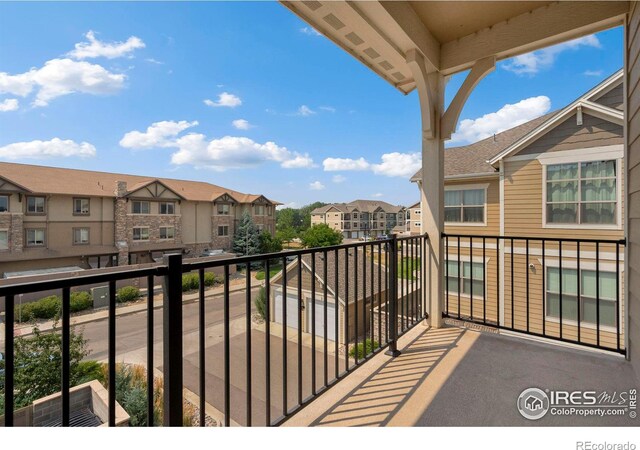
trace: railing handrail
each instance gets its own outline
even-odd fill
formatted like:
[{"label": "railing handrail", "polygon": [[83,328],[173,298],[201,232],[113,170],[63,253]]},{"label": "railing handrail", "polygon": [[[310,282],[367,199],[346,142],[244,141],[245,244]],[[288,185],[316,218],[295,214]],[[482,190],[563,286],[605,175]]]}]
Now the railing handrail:
[{"label": "railing handrail", "polygon": [[441,238],[464,238],[466,239],[471,238],[475,239],[477,238],[481,239],[483,238],[495,240],[495,239],[508,240],[524,240],[535,241],[558,242],[589,243],[614,244],[618,244],[626,246],[626,238],[616,239],[577,238],[556,237],[542,236],[522,236],[479,234],[454,234],[443,232],[441,234]]}]

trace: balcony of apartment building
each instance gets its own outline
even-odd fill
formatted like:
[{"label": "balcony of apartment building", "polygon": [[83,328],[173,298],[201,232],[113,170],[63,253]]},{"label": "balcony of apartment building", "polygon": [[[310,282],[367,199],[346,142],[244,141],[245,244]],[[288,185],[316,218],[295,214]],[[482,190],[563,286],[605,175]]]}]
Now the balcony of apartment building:
[{"label": "balcony of apartment building", "polygon": [[[327,425],[634,425],[636,388],[640,366],[638,312],[637,224],[638,188],[629,183],[623,198],[629,212],[623,237],[616,239],[444,232],[443,141],[449,137],[472,88],[502,59],[618,25],[625,25],[628,65],[624,67],[626,83],[638,86],[640,9],[635,2],[587,2],[536,4],[525,2],[480,2],[476,4],[392,2],[282,2],[289,8],[404,93],[417,89],[421,100],[423,140],[421,234],[233,259],[183,261],[180,254],[166,256],[161,264],[37,282],[26,281],[0,287],[6,304],[4,343],[4,425],[16,425],[15,398],[24,387],[16,385],[15,334],[16,299],[22,294],[59,288],[62,302],[60,333],[62,339],[61,424],[69,425],[72,414],[69,342],[75,326],[70,309],[70,292],[87,284],[107,285],[106,338],[90,337],[89,346],[108,371],[108,424],[116,425],[116,361],[146,366],[147,386],[163,380],[163,425],[180,426],[186,414],[194,414],[201,425],[214,422],[224,426]],[[604,416],[579,417],[545,412],[549,402],[563,411],[571,392],[587,390],[604,394]],[[116,304],[115,282],[135,277],[149,280],[143,307],[137,315],[121,314]],[[446,110],[443,104],[444,76],[469,69],[469,74]],[[637,123],[626,119],[625,158],[638,161],[639,146]],[[205,289],[205,271],[216,267],[225,275],[219,288]],[[626,91],[626,118],[637,112],[640,89]],[[198,290],[183,295],[181,277],[190,272],[200,281]],[[158,408],[149,389],[147,400],[149,425]],[[362,213],[351,228],[369,230],[368,214]],[[638,164],[625,164],[626,178],[637,177]],[[245,278],[228,277],[231,266],[244,268]],[[160,293],[153,289],[155,278],[163,281]],[[250,275],[257,268],[263,271],[262,280]]]}]

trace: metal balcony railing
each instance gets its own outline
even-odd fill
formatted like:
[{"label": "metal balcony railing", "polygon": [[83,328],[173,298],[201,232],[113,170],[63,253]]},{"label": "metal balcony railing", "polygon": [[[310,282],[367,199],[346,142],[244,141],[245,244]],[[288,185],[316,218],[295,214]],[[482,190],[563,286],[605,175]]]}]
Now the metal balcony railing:
[{"label": "metal balcony railing", "polygon": [[[162,321],[163,426],[181,426],[183,422],[184,350],[186,345],[183,327],[183,304],[182,275],[191,272],[199,274],[197,348],[185,348],[190,352],[198,352],[199,424],[204,427],[208,403],[222,412],[224,425],[279,425],[376,354],[387,349],[389,354],[397,355],[397,338],[427,317],[421,296],[425,289],[427,244],[426,235],[389,239],[220,260],[183,260],[181,254],[165,255],[162,264],[147,268],[130,267],[100,272],[96,274],[0,286],[0,296],[5,298],[5,397],[4,426],[14,426],[14,399],[17,389],[25,389],[15,383],[14,325],[16,296],[58,289],[62,292],[61,331],[62,340],[61,425],[69,427],[72,416],[70,401],[70,341],[71,325],[70,290],[102,283],[108,285],[108,420],[110,427],[116,424],[116,350],[117,338],[116,281],[145,278],[147,286],[146,315],[147,425],[154,426],[154,368],[158,364],[154,359],[153,347],[158,337],[154,335],[154,277],[162,277],[163,312]],[[208,296],[205,290],[205,270],[221,269],[224,274],[222,299],[222,358],[207,353],[207,305],[220,300]],[[245,270],[244,301],[234,305],[234,318],[238,307],[243,310],[245,323],[244,344],[238,347],[231,333],[231,269],[234,265]],[[207,371],[207,360],[222,366],[222,385],[218,392],[207,395],[207,380],[214,376]],[[264,327],[259,329],[252,325],[257,286],[264,288]],[[244,401],[237,402],[239,393],[235,377],[241,377],[236,367],[241,367],[245,378]],[[257,282],[250,274],[257,268],[264,271],[264,282]],[[258,368],[254,356],[264,354],[264,362]],[[310,368],[303,361],[311,352]]]},{"label": "metal balcony railing", "polygon": [[443,234],[445,252],[444,281],[445,300],[443,317],[468,321],[509,331],[625,354],[624,331],[625,303],[622,292],[623,253],[626,241],[622,240]]}]

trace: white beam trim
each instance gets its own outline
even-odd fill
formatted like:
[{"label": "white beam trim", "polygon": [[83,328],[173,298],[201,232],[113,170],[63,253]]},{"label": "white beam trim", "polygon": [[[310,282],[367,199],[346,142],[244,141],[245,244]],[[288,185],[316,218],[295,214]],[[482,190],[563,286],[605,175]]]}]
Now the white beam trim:
[{"label": "white beam trim", "polygon": [[441,138],[445,140],[450,139],[452,134],[455,130],[456,125],[461,112],[468,98],[477,85],[484,77],[495,69],[496,60],[495,56],[489,56],[475,62],[470,72],[461,86],[444,114],[441,123]]},{"label": "white beam trim", "polygon": [[588,1],[576,2],[570,1],[564,2],[560,1],[517,16],[454,41],[445,43],[441,46],[440,71],[446,75],[468,69],[476,60],[495,55],[498,60],[508,58],[606,29],[624,23],[624,18],[629,9],[629,2]]},{"label": "white beam trim", "polygon": [[431,81],[425,65],[425,60],[421,53],[415,49],[411,49],[406,52],[407,63],[413,74],[416,85],[418,91],[421,110],[422,122],[423,139],[432,139],[435,133],[434,124],[435,126],[434,107],[435,99]]}]

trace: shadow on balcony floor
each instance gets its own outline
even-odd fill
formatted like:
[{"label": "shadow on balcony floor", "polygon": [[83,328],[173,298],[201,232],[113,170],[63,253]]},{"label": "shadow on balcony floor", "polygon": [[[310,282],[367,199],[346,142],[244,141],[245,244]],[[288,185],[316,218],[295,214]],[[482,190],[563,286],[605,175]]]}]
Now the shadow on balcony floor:
[{"label": "shadow on balcony floor", "polygon": [[627,391],[639,387],[630,365],[621,357],[546,344],[517,338],[453,327],[430,330],[418,326],[399,341],[403,354],[394,359],[384,355],[378,355],[287,422],[287,426],[517,426],[540,425],[586,426],[615,425],[638,426],[638,419],[631,419],[628,415],[600,417],[556,416],[549,414],[537,421],[525,420],[516,409],[517,398],[523,390],[530,387],[555,390],[589,390],[613,392]]}]

